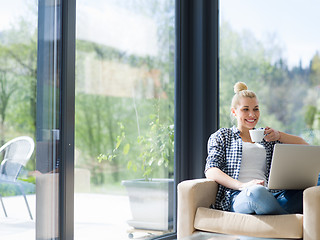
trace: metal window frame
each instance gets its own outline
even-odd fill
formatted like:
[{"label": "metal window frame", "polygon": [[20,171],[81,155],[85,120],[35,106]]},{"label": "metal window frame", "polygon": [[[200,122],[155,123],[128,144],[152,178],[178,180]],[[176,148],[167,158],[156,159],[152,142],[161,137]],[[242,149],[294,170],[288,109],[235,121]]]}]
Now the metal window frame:
[{"label": "metal window frame", "polygon": [[75,50],[76,28],[76,0],[60,0],[61,8],[61,71],[61,134],[61,155],[59,187],[59,220],[60,240],[72,240],[74,237],[74,153],[75,105]]},{"label": "metal window frame", "polygon": [[[204,172],[205,161],[207,154],[207,141],[211,133],[215,132],[219,126],[219,17],[219,0],[176,0],[176,33],[175,48],[176,52],[175,61],[175,168],[175,190],[181,181],[189,179],[204,178]],[[177,194],[175,191],[175,211],[177,211]],[[176,213],[175,215],[175,225],[177,222]]]},{"label": "metal window frame", "polygon": [[177,26],[176,47],[176,61],[175,112],[175,170],[176,182],[188,179],[204,177],[203,173],[207,151],[206,153],[207,141],[211,133],[217,130],[219,126],[219,84],[218,77],[219,64],[218,59],[219,55],[218,44],[218,29],[219,25],[218,20],[218,0],[177,0],[176,21]]},{"label": "metal window frame", "polygon": [[[211,133],[218,129],[219,125],[219,76],[218,23],[218,0],[175,0],[176,12],[175,21],[176,25],[175,56],[175,186],[183,180],[204,177],[203,173],[206,154],[206,142]],[[59,221],[60,231],[60,239],[73,239],[74,233],[74,143],[75,85],[75,36],[76,14],[76,0],[61,1],[62,20],[61,58],[61,150],[60,187],[60,217]],[[176,223],[174,233],[158,237],[158,239],[175,239]],[[177,220],[175,216],[175,224]]]}]

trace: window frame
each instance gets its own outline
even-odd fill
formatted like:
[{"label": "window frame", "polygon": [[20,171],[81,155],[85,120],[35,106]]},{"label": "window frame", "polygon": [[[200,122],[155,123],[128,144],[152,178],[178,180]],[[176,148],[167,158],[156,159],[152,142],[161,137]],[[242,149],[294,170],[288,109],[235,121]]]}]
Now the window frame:
[{"label": "window frame", "polygon": [[[217,130],[219,125],[219,87],[218,72],[219,68],[218,53],[218,0],[175,0],[175,27],[176,31],[175,48],[175,146],[175,177],[175,188],[182,180],[205,177],[203,173],[206,155],[206,146],[209,135]],[[74,144],[75,78],[75,36],[76,14],[76,0],[61,1],[62,30],[61,39],[61,119],[61,146],[60,191],[59,199],[60,209],[59,225],[60,229],[60,239],[73,239],[74,235]],[[176,239],[176,228],[177,218],[175,213],[174,233],[157,237],[156,239]],[[174,211],[177,212],[177,194],[175,190],[175,202]]]},{"label": "window frame", "polygon": [[61,240],[74,239],[74,156],[75,106],[75,58],[76,24],[76,0],[70,0],[66,1],[61,1],[61,60],[61,97],[61,113],[60,117],[61,125],[61,154],[59,190],[59,203],[60,207],[59,222],[60,238]]}]

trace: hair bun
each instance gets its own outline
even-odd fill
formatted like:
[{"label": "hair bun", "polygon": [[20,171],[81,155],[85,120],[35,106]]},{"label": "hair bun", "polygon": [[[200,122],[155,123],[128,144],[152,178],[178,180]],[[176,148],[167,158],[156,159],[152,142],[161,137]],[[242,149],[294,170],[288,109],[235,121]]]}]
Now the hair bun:
[{"label": "hair bun", "polygon": [[240,92],[240,91],[247,90],[248,88],[246,84],[242,82],[237,82],[234,86],[234,91],[236,94]]}]

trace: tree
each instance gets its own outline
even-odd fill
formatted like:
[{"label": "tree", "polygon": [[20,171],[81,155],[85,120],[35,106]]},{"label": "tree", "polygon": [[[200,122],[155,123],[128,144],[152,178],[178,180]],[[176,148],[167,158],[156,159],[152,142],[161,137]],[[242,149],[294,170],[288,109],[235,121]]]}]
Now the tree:
[{"label": "tree", "polygon": [[[2,146],[5,142],[6,138],[5,137],[6,128],[5,124],[6,120],[8,106],[13,93],[14,93],[16,89],[16,85],[15,82],[9,80],[8,77],[6,70],[2,69],[0,71],[0,122],[0,142]],[[0,57],[1,61],[4,58]]]},{"label": "tree", "polygon": [[[262,43],[255,39],[255,38],[250,32],[246,31],[239,33],[235,32],[227,21],[222,21],[220,28],[220,63],[219,68],[220,86],[220,122],[224,124],[222,127],[230,127],[232,123],[230,121],[230,108],[231,100],[234,94],[233,89],[234,84],[239,81],[242,81],[246,83],[250,89],[256,92],[258,96],[263,95],[265,91],[268,91],[268,85],[266,85],[264,79],[272,70],[272,65],[270,64],[272,56],[268,54]],[[261,108],[264,112],[267,111],[267,103],[263,101],[263,97],[260,97]],[[260,124],[264,124],[264,119],[262,118]],[[268,116],[267,112],[265,115]]]},{"label": "tree", "polygon": [[[10,29],[2,32],[0,39],[0,60],[1,64],[0,71],[0,85],[1,83],[0,96],[1,101],[0,105],[2,126],[1,137],[1,141],[5,141],[17,135],[25,134],[35,136],[36,122],[36,92],[37,70],[37,29],[30,23],[20,18],[20,21]],[[29,168],[34,169],[35,165],[35,159],[31,159],[33,160],[28,162]],[[11,128],[10,134],[8,130]],[[10,124],[5,124],[6,122]]]},{"label": "tree", "polygon": [[[154,106],[159,101],[161,126],[169,126],[173,124],[174,108],[174,66],[173,62],[174,50],[174,1],[141,1],[114,1],[115,4],[143,16],[150,18],[157,27],[157,37],[159,52],[156,56],[139,56],[101,44],[81,40],[77,40],[76,86],[80,86],[76,90],[76,146],[81,152],[77,160],[77,166],[81,166],[91,169],[93,184],[100,185],[107,181],[118,182],[122,179],[141,176],[139,168],[136,173],[127,170],[126,165],[138,158],[141,152],[142,145],[137,144],[138,136],[147,136],[150,122],[149,116],[158,113]],[[118,65],[117,74],[130,69],[134,72],[138,72],[135,77],[136,85],[132,87],[136,92],[131,92],[125,96],[118,96],[97,91],[89,93],[88,89],[82,88],[92,79],[98,79],[101,85],[106,84],[113,72],[103,72],[114,63]],[[120,125],[125,127],[125,142],[130,144],[130,152],[125,156],[118,156],[111,161],[100,161],[96,158],[101,154],[107,154],[115,149],[122,131]],[[86,70],[86,64],[95,65],[90,72],[95,72],[89,79]],[[125,88],[125,80],[128,76],[123,75],[122,82]],[[169,159],[173,166],[173,157]],[[154,84],[150,89],[149,83]],[[149,142],[145,139],[145,143]]]},{"label": "tree", "polygon": [[310,79],[312,86],[319,86],[320,84],[320,57],[318,52],[316,52],[316,53],[313,57],[310,64]]},{"label": "tree", "polygon": [[[222,127],[229,127],[232,123],[228,124],[230,117],[230,103],[233,96],[233,85],[238,81],[246,82],[250,90],[253,90],[258,95],[261,114],[259,126],[270,126],[280,130],[299,135],[306,127],[304,116],[304,100],[310,86],[309,73],[309,69],[303,69],[301,65],[289,69],[285,59],[278,54],[282,49],[271,42],[266,45],[259,41],[248,31],[244,31],[240,33],[234,31],[228,22],[222,21],[220,28],[220,122],[224,124]],[[314,67],[316,64],[316,58],[314,58]]]}]

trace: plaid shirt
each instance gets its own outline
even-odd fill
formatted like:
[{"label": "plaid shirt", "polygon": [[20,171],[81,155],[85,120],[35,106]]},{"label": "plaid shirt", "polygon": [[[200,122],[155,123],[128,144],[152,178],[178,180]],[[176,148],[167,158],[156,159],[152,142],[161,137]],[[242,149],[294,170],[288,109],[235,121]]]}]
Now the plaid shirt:
[{"label": "plaid shirt", "polygon": [[[240,136],[240,132],[235,126],[231,128],[222,128],[210,136],[208,143],[208,155],[206,161],[205,171],[207,171],[209,168],[216,167],[234,179],[238,179],[239,175],[242,157],[242,140]],[[225,187],[221,185],[219,185],[215,203],[214,208],[229,211],[231,205],[230,200],[230,196],[233,190]],[[273,142],[267,142],[264,140],[260,143],[266,148],[266,160],[267,164],[266,173],[266,179],[268,179],[269,175],[274,145],[280,141]]]}]

